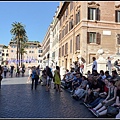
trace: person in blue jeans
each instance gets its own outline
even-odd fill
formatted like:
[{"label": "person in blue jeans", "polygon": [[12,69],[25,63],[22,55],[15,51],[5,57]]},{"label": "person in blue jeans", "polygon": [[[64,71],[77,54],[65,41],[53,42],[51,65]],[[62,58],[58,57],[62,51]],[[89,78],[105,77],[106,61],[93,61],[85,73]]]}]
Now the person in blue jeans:
[{"label": "person in blue jeans", "polygon": [[98,98],[97,98],[92,102],[86,105],[90,108],[92,107],[93,108],[97,106],[98,104],[104,100],[105,100],[105,99],[107,96],[108,95],[109,83],[108,79],[105,79],[104,84],[105,84],[104,87],[104,91],[100,93]]},{"label": "person in blue jeans", "polygon": [[38,75],[35,65],[32,69],[32,84],[31,88],[33,91],[34,81],[35,83],[35,91],[37,89],[38,81]]}]

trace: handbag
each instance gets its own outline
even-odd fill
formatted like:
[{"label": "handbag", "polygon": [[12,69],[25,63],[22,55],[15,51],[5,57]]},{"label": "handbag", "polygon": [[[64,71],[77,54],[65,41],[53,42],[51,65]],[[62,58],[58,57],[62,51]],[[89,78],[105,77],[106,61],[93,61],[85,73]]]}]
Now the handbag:
[{"label": "handbag", "polygon": [[108,106],[107,109],[107,115],[110,116],[116,116],[119,112],[119,108],[118,108],[114,106]]}]

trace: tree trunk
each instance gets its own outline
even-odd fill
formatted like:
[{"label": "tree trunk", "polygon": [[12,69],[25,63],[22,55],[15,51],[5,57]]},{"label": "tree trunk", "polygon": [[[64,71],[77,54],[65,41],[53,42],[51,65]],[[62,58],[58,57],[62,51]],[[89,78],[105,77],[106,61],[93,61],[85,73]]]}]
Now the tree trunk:
[{"label": "tree trunk", "polygon": [[19,39],[19,67],[20,65],[20,37]]},{"label": "tree trunk", "polygon": [[21,68],[22,66],[22,61],[23,63],[22,56],[22,50],[21,53]]},{"label": "tree trunk", "polygon": [[18,66],[18,44],[19,40],[18,42],[19,38],[18,37],[17,44],[17,68]]}]

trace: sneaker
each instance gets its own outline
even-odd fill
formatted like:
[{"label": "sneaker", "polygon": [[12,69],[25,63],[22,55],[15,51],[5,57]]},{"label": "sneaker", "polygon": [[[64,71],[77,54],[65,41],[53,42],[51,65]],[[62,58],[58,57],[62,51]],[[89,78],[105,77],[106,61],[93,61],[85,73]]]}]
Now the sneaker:
[{"label": "sneaker", "polygon": [[84,105],[87,107],[88,107],[86,103],[84,101]]},{"label": "sneaker", "polygon": [[69,91],[72,93],[73,91],[74,90]]},{"label": "sneaker", "polygon": [[88,108],[92,108],[92,106],[88,104],[87,105]]}]

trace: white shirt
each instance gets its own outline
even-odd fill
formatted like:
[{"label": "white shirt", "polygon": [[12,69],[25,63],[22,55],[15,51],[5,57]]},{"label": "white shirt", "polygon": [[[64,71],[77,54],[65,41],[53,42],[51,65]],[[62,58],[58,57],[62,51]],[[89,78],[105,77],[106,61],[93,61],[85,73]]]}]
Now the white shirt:
[{"label": "white shirt", "polygon": [[29,70],[29,75],[33,74],[32,73],[32,70],[30,68]]},{"label": "white shirt", "polygon": [[[93,65],[92,66],[93,70],[97,70],[97,61],[95,61],[97,60],[93,61]],[[93,69],[94,64],[95,66]]]},{"label": "white shirt", "polygon": [[4,71],[7,71],[7,67],[4,67]]},{"label": "white shirt", "polygon": [[111,60],[108,60],[107,64],[109,68],[110,66],[111,68]]}]

